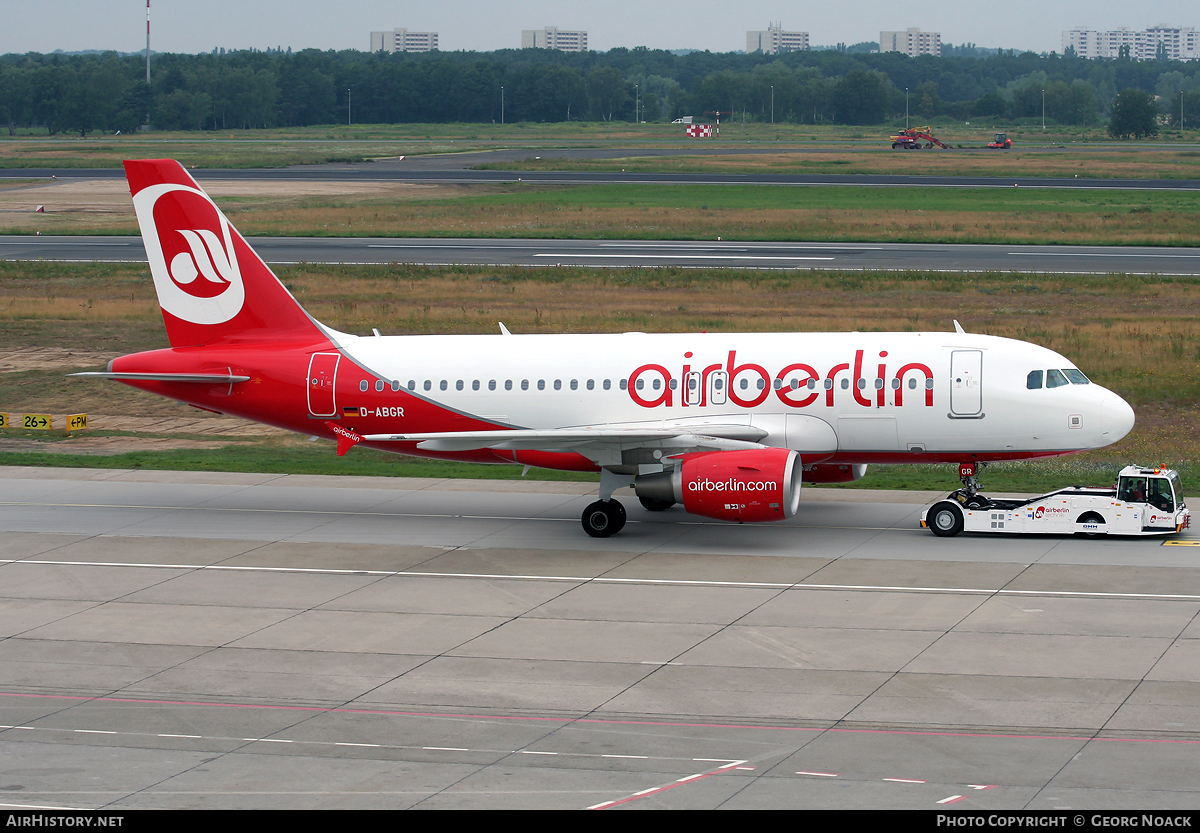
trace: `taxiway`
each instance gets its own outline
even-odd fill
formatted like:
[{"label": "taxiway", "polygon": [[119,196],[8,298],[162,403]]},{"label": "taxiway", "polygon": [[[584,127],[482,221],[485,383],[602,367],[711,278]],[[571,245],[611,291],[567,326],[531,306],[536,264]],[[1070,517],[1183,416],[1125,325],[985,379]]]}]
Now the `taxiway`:
[{"label": "taxiway", "polygon": [[600,543],[578,529],[588,485],[62,469],[0,468],[0,733],[7,806],[140,807],[971,808],[1195,808],[1200,794],[1200,539],[1191,532],[1182,541],[968,536],[939,540],[915,525],[925,495],[809,489],[794,520],[776,525],[739,526],[630,507],[626,531]]}]

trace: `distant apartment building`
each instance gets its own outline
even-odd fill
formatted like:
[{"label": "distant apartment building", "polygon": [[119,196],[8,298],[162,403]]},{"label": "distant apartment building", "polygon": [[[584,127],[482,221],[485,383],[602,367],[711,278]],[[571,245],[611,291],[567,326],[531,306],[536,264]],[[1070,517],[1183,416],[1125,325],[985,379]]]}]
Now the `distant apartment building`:
[{"label": "distant apartment building", "polygon": [[399,52],[430,52],[438,49],[438,32],[411,32],[403,28],[398,28],[390,32],[371,32],[371,52],[385,51],[390,53]]},{"label": "distant apartment building", "polygon": [[904,31],[880,31],[879,48],[881,52],[900,52],[912,57],[923,55],[941,56],[941,37],[939,32],[925,32],[917,28],[909,28]]},{"label": "distant apartment building", "polygon": [[809,32],[787,32],[782,30],[782,23],[769,24],[768,30],[762,31],[747,31],[746,36],[747,40],[746,53],[760,52],[764,54],[776,54],[797,51],[804,51],[809,49]]},{"label": "distant apartment building", "polygon": [[1125,27],[1109,31],[1099,31],[1080,27],[1062,32],[1062,43],[1064,53],[1070,46],[1078,57],[1097,59],[1120,58],[1122,47],[1128,47],[1129,57],[1135,60],[1151,60],[1157,58],[1161,44],[1166,58],[1173,60],[1200,60],[1200,35],[1195,28],[1158,26],[1149,29],[1136,31]]},{"label": "distant apartment building", "polygon": [[554,49],[566,52],[584,52],[588,50],[586,31],[573,31],[561,30],[556,27],[546,27],[541,30],[522,30],[521,48],[535,48]]}]

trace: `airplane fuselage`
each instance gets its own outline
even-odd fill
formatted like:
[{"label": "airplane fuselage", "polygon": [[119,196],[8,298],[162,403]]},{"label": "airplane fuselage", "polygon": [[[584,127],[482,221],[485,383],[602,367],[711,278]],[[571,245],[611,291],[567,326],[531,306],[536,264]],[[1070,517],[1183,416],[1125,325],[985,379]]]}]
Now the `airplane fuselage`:
[{"label": "airplane fuselage", "polygon": [[[130,383],[203,407],[321,436],[332,436],[328,421],[360,434],[411,433],[498,428],[550,428],[642,424],[748,424],[765,429],[764,445],[800,449],[806,463],[870,463],[1016,459],[1061,454],[1107,445],[1130,429],[1133,413],[1119,397],[1095,383],[1029,388],[1029,373],[1073,367],[1064,357],[1036,345],[992,336],[936,332],[898,333],[523,335],[335,337],[328,343],[173,349],[124,357],[113,363],[113,370],[227,371],[251,376],[247,384],[204,387],[160,382]],[[412,444],[400,450],[426,456],[513,463],[511,455],[429,451]]]}]

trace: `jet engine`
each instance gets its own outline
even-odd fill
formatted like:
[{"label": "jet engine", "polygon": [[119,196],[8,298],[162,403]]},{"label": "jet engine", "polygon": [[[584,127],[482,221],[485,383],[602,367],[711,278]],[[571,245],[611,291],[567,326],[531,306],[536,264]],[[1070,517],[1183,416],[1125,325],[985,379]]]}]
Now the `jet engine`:
[{"label": "jet engine", "polygon": [[638,476],[633,486],[639,498],[662,504],[682,503],[686,512],[717,519],[741,522],[757,522],[778,520],[793,517],[799,505],[803,468],[798,453],[781,447],[732,451],[704,452],[684,455],[680,463],[671,471]]}]

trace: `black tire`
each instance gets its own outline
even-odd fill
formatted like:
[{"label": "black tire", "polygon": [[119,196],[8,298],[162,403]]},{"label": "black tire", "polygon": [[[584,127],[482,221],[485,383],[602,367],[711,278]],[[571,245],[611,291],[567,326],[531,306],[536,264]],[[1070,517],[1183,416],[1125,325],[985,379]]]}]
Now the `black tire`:
[{"label": "black tire", "polygon": [[623,506],[618,501],[611,500],[607,501],[597,501],[589,505],[582,514],[581,521],[584,530],[589,536],[597,538],[606,538],[620,531],[625,524],[627,516]]},{"label": "black tire", "polygon": [[668,509],[675,505],[674,501],[660,500],[642,496],[639,496],[639,501],[646,510],[654,512],[660,512]]},{"label": "black tire", "polygon": [[[1086,512],[1077,520],[1077,524],[1093,523],[1106,524],[1105,519],[1099,513],[1093,512]],[[1099,538],[1106,534],[1101,532],[1082,531],[1077,534],[1090,538]]]},{"label": "black tire", "polygon": [[952,537],[962,532],[964,525],[964,517],[961,509],[957,503],[949,501],[944,501],[935,505],[928,513],[928,526],[934,534],[940,537]]},{"label": "black tire", "polygon": [[613,498],[608,501],[610,512],[612,512],[615,520],[615,527],[612,534],[615,534],[623,529],[626,524],[627,518],[627,512],[622,504]]}]

